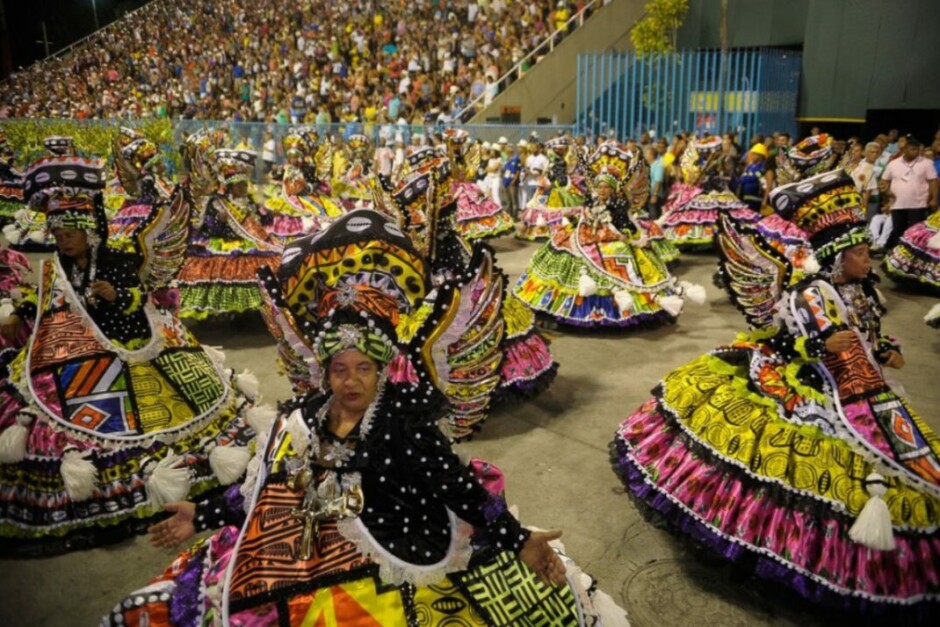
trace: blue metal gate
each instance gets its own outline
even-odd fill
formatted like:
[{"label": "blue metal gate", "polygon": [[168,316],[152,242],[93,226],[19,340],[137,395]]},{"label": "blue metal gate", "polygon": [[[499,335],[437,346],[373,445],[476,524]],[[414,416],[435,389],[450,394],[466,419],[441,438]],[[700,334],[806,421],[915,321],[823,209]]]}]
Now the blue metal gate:
[{"label": "blue metal gate", "polygon": [[610,133],[621,139],[638,136],[643,131],[654,131],[658,137],[682,131],[700,133],[719,133],[734,129],[743,140],[757,133],[786,131],[795,136],[798,91],[801,67],[801,53],[789,50],[767,49],[734,49],[724,55],[719,51],[685,51],[672,54],[639,57],[632,53],[599,53],[578,55],[577,122],[578,131],[598,135]]}]

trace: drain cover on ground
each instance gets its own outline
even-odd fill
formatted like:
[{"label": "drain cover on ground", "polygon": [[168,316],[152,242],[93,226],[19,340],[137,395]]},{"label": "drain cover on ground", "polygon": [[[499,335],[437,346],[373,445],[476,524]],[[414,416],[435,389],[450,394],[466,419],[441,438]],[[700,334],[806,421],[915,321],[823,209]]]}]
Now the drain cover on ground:
[{"label": "drain cover on ground", "polygon": [[767,624],[772,621],[771,617],[754,606],[746,591],[724,580],[726,574],[721,572],[713,573],[693,560],[663,559],[640,566],[625,582],[622,591],[632,627],[639,627],[720,625],[724,627],[752,627],[758,624]]}]

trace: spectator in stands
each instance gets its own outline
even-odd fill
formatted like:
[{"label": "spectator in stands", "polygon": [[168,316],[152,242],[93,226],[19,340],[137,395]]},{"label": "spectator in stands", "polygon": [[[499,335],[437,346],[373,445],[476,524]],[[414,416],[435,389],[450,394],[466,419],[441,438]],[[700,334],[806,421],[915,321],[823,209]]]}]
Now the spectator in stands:
[{"label": "spectator in stands", "polygon": [[[471,94],[493,98],[493,85],[518,61],[546,41],[557,25],[549,19],[552,0],[517,3],[453,0],[447,3],[381,3],[374,0],[355,0],[351,3],[312,2],[287,12],[277,0],[157,0],[100,31],[63,55],[40,62],[13,76],[0,95],[0,108],[10,117],[101,118],[163,116],[182,118],[310,123],[312,118],[369,122],[387,105],[389,120],[421,118],[433,108],[453,112],[443,98],[449,85],[457,85],[464,99]],[[555,19],[571,14],[567,5],[554,12]]]}]

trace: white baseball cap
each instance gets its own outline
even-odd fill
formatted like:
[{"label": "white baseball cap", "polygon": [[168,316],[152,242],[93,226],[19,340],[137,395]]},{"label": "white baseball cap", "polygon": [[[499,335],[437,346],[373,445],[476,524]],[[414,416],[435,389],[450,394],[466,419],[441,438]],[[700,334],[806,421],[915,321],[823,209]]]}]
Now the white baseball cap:
[{"label": "white baseball cap", "polygon": [[497,144],[500,145],[506,145],[509,143],[507,138],[504,136],[502,136],[498,139]]},{"label": "white baseball cap", "polygon": [[523,148],[528,146],[526,140],[522,139],[518,142],[517,147]]}]

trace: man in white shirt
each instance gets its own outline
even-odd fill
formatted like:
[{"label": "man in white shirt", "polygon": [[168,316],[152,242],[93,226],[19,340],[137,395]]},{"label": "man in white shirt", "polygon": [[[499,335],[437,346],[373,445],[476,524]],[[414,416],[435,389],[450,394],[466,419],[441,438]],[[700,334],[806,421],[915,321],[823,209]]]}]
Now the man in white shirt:
[{"label": "man in white shirt", "polygon": [[547,157],[542,151],[542,146],[541,142],[535,141],[528,142],[529,155],[525,161],[525,176],[523,190],[523,202],[521,206],[525,207],[534,194],[540,180],[547,172],[549,167],[549,162]]},{"label": "man in white shirt", "polygon": [[895,198],[891,209],[892,233],[885,248],[889,249],[893,247],[907,228],[926,219],[928,212],[936,211],[938,207],[938,177],[932,162],[920,155],[921,143],[913,137],[908,137],[903,149],[902,157],[889,162],[881,178],[890,183],[890,194]]}]

